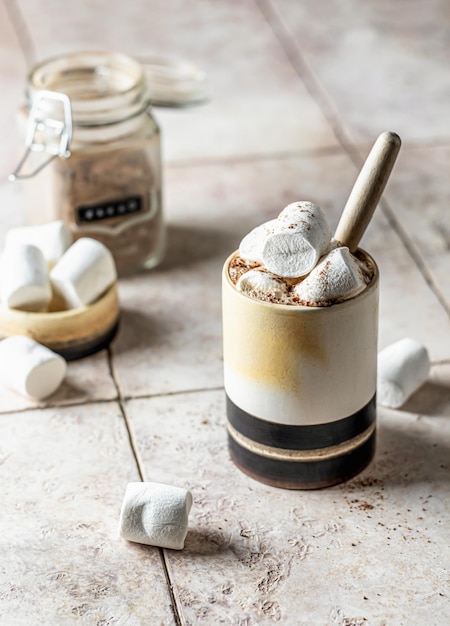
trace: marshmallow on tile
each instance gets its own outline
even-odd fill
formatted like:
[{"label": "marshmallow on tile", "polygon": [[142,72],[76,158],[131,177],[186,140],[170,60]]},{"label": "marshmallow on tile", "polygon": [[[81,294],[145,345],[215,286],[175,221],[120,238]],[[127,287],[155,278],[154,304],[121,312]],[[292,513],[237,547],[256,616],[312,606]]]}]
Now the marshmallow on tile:
[{"label": "marshmallow on tile", "polygon": [[405,338],[379,351],[378,357],[377,400],[381,405],[393,408],[400,408],[406,401],[427,379],[430,367],[430,362],[427,349],[414,339]]},{"label": "marshmallow on tile", "polygon": [[15,308],[27,311],[45,311],[52,297],[52,293],[47,271],[47,264],[41,250],[33,245],[8,243],[2,255],[0,266],[0,295],[2,303],[9,308]]},{"label": "marshmallow on tile", "polygon": [[182,488],[151,482],[134,482],[128,484],[122,504],[119,523],[119,533],[122,538],[129,541],[166,548],[179,550],[183,549],[188,527],[188,517],[192,504],[192,496],[190,492]]},{"label": "marshmallow on tile", "polygon": [[331,231],[323,211],[317,206],[310,202],[297,202],[287,206],[280,214],[264,240],[261,257],[264,264],[269,271],[279,276],[289,278],[296,278],[306,275],[314,268],[320,257],[324,254],[328,247],[331,239]]},{"label": "marshmallow on tile", "polygon": [[240,291],[249,295],[253,294],[257,297],[266,297],[269,299],[281,300],[288,292],[288,285],[280,278],[268,272],[262,270],[254,269],[242,274],[236,284],[236,288]]},{"label": "marshmallow on tile", "polygon": [[89,238],[81,238],[74,243],[65,253],[55,266],[50,273],[50,280],[55,290],[65,301],[70,308],[81,307],[92,303],[108,289],[116,281],[117,273],[113,257],[109,249],[99,241]]},{"label": "marshmallow on tile", "polygon": [[56,391],[65,377],[67,365],[65,359],[29,337],[16,335],[0,340],[0,380],[6,385],[21,394],[36,400],[42,400]]},{"label": "marshmallow on tile", "polygon": [[16,245],[21,244],[28,244],[36,246],[41,250],[50,270],[62,256],[72,243],[73,239],[70,231],[66,224],[61,220],[57,220],[45,224],[34,226],[28,226],[13,228],[8,231],[6,237],[6,244]]},{"label": "marshmallow on tile", "polygon": [[271,220],[256,227],[242,239],[239,248],[239,256],[246,261],[250,261],[259,263],[263,263],[262,256],[263,245],[269,232],[274,226],[276,224],[276,220]]},{"label": "marshmallow on tile", "polygon": [[353,297],[365,289],[366,284],[359,266],[347,247],[340,247],[333,250],[324,257],[305,279],[294,287],[294,292],[303,303],[310,305],[327,305]]}]

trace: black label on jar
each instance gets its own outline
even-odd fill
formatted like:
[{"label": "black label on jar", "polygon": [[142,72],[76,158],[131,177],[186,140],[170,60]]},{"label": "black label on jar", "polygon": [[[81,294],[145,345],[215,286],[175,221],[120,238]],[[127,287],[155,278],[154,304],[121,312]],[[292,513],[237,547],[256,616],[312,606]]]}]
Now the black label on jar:
[{"label": "black label on jar", "polygon": [[142,197],[134,196],[119,200],[114,200],[96,204],[77,207],[76,211],[78,223],[86,223],[97,222],[103,220],[116,218],[138,213],[142,211],[143,207]]}]

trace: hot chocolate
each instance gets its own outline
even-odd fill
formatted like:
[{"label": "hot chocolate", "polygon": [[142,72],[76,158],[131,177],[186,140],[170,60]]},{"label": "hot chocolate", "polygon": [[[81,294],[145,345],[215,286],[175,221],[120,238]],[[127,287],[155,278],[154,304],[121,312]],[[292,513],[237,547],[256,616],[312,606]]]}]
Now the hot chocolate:
[{"label": "hot chocolate", "polygon": [[320,307],[333,305],[358,295],[370,284],[374,276],[374,266],[367,254],[358,249],[353,255],[347,247],[331,239],[331,232],[324,214],[319,207],[309,202],[297,202],[287,206],[277,218],[254,229],[241,242],[238,255],[234,257],[229,266],[229,275],[238,290],[250,297],[277,304]]},{"label": "hot chocolate", "polygon": [[395,133],[383,133],[377,140],[356,181],[333,237],[323,211],[311,202],[297,202],[289,205],[275,218],[254,229],[242,241],[238,250],[225,261],[222,277],[224,357],[224,383],[227,400],[227,423],[230,454],[237,466],[258,480],[276,486],[307,489],[334,485],[359,473],[373,458],[376,436],[377,326],[378,322],[378,273],[375,261],[358,246],[383,191],[400,146],[400,140]]}]

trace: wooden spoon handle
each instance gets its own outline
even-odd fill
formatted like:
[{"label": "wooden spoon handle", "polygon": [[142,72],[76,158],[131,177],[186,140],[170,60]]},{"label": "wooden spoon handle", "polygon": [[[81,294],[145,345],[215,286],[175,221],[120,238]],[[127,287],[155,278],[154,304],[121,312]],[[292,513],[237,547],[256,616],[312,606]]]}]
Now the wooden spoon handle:
[{"label": "wooden spoon handle", "polygon": [[351,252],[355,251],[370,221],[388,180],[400,148],[401,141],[398,135],[392,132],[384,132],[379,136],[371,150],[354,185],[341,216],[334,238],[343,245],[348,246]]}]

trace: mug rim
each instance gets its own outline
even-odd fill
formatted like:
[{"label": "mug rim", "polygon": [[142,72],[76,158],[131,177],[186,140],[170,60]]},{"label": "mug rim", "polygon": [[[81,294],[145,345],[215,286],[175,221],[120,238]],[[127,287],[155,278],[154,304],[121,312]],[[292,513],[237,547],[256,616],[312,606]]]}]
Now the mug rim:
[{"label": "mug rim", "polygon": [[231,288],[236,295],[257,306],[270,307],[271,310],[277,310],[287,312],[293,312],[297,310],[304,312],[322,311],[341,309],[352,305],[356,302],[370,296],[373,290],[377,289],[379,282],[379,268],[373,257],[363,248],[358,247],[357,250],[363,253],[369,260],[372,264],[374,269],[374,274],[370,282],[364,290],[355,296],[328,306],[309,306],[298,304],[286,304],[269,302],[252,297],[238,290],[230,277],[228,269],[232,260],[239,255],[239,250],[236,250],[227,257],[223,266],[222,274],[224,282],[227,286]]}]

